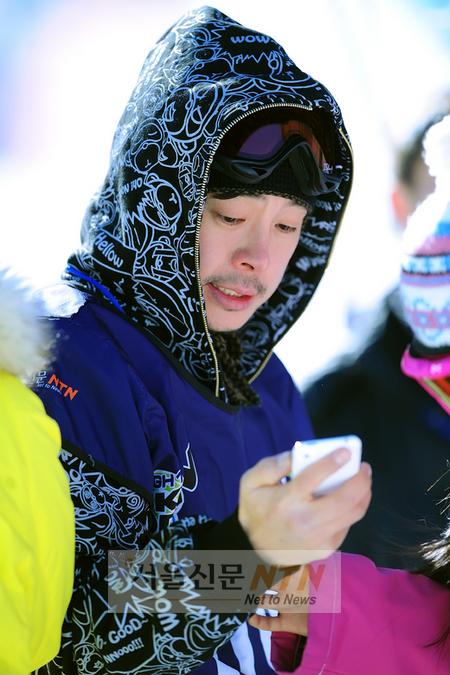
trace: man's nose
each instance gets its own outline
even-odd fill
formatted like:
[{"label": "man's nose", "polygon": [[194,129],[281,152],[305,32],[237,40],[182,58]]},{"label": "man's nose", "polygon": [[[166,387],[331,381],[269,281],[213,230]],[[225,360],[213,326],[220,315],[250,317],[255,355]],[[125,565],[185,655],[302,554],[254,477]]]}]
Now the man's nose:
[{"label": "man's nose", "polygon": [[263,234],[259,233],[249,235],[246,239],[234,252],[232,258],[232,263],[236,269],[241,270],[246,269],[250,271],[263,271],[268,267],[270,259],[269,238]]}]

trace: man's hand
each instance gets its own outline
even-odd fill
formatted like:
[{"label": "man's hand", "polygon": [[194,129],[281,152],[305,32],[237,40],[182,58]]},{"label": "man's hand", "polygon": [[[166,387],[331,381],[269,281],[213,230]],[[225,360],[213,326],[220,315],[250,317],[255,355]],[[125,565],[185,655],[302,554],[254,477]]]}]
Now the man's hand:
[{"label": "man's hand", "polygon": [[291,472],[291,452],[286,452],[276,456],[264,458],[242,476],[240,484],[239,520],[254,548],[265,559],[278,565],[295,565],[326,558],[341,545],[351,525],[361,519],[365,514],[371,498],[371,471],[368,464],[363,463],[359,472],[337,489],[322,497],[314,497],[313,492],[321,482],[349,459],[350,454],[347,449],[341,448],[308,467],[289,482],[281,485],[280,480]]}]

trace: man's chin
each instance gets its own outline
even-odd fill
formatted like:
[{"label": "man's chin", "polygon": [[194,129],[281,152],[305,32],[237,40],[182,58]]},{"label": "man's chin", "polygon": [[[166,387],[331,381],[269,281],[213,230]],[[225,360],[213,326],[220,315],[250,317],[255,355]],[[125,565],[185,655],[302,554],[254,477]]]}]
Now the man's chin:
[{"label": "man's chin", "polygon": [[244,324],[236,326],[231,327],[227,326],[212,326],[208,324],[208,326],[210,333],[232,333],[240,329]]},{"label": "man's chin", "polygon": [[236,316],[236,320],[232,321],[207,320],[208,328],[211,333],[231,333],[236,331],[243,327],[248,320],[248,318],[244,320],[243,318],[240,322]]},{"label": "man's chin", "polygon": [[209,327],[209,330],[211,334],[230,334],[239,329],[237,328],[215,328]]}]

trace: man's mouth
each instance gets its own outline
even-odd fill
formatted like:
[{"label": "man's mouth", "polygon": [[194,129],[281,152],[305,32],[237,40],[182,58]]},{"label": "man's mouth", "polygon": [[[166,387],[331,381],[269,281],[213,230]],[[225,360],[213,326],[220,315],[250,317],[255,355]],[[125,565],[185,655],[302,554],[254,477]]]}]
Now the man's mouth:
[{"label": "man's mouth", "polygon": [[223,293],[230,296],[235,297],[241,298],[242,297],[249,297],[253,295],[253,294],[247,292],[245,293],[241,293],[232,289],[215,284],[212,283],[211,285],[218,289]]},{"label": "man's mouth", "polygon": [[246,309],[254,303],[254,299],[256,295],[256,290],[239,287],[231,288],[214,283],[211,281],[204,286],[223,309],[230,310],[241,310]]}]

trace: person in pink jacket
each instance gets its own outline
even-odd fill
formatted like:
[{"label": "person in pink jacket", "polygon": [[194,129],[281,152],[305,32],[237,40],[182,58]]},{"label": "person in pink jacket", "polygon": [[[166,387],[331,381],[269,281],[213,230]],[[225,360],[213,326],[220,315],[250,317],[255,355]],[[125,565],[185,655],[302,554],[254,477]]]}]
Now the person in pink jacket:
[{"label": "person in pink jacket", "polygon": [[[279,673],[293,672],[297,675],[432,675],[448,675],[450,671],[450,639],[445,639],[450,615],[450,594],[448,587],[422,575],[399,570],[377,568],[369,559],[358,555],[337,553],[318,565],[324,569],[321,579],[327,579],[316,591],[311,584],[306,599],[314,598],[320,604],[322,591],[336,605],[324,613],[317,605],[308,612],[298,613],[286,612],[272,618],[254,615],[250,622],[261,629],[273,630],[271,655],[273,665]],[[280,594],[281,606],[288,594]],[[447,537],[447,557],[450,542]],[[298,635],[307,635],[306,641]],[[447,578],[449,564],[447,560]]]},{"label": "person in pink jacket", "polygon": [[[297,675],[426,675],[450,675],[450,524],[440,538],[422,547],[424,566],[420,573],[378,568],[367,558],[357,555],[336,553],[327,560],[308,567],[308,583],[302,583],[302,568],[276,586],[278,616],[253,616],[249,622],[260,629],[272,631],[272,663],[279,673],[293,672]],[[450,415],[450,115],[429,130],[424,143],[426,158],[431,174],[436,176],[436,190],[418,209],[408,225],[406,239],[407,252],[402,263],[401,292],[405,317],[412,329],[414,338],[404,355],[401,366],[406,376],[413,377]],[[450,513],[450,494],[442,502],[443,513]],[[265,596],[264,605],[275,607],[272,596]],[[443,467],[443,482],[450,468]],[[300,603],[304,611],[299,613],[297,607]]]}]

